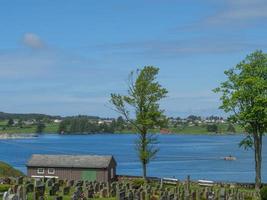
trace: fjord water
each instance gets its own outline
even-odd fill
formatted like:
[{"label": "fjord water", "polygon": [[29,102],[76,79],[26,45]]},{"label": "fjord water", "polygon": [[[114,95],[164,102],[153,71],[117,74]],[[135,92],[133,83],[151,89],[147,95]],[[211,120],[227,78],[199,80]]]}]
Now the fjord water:
[{"label": "fjord water", "polygon": [[[151,162],[148,167],[148,175],[159,177],[175,177],[180,179],[184,179],[189,174],[193,180],[204,179],[219,181],[250,182],[254,182],[254,171],[253,150],[246,151],[238,147],[238,143],[244,136],[240,135],[236,136],[230,135],[224,136],[212,135],[158,135],[160,152],[154,161]],[[136,134],[105,134],[83,135],[66,135],[44,134],[34,138],[20,139],[0,140],[0,160],[4,161],[21,170],[26,173],[25,164],[32,154],[87,154],[114,155],[118,165],[117,170],[117,174],[130,175],[141,175],[141,169],[135,149]],[[264,137],[262,174],[264,183],[267,181],[267,137]],[[226,161],[221,158],[230,155],[237,157],[237,161]]]}]

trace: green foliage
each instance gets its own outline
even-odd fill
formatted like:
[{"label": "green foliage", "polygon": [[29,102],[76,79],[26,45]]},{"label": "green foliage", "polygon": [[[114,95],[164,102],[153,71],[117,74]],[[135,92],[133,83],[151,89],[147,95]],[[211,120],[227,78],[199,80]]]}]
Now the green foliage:
[{"label": "green foliage", "polygon": [[[159,101],[165,97],[168,91],[160,85],[156,80],[159,69],[151,66],[145,66],[142,70],[137,70],[136,75],[133,71],[129,77],[128,91],[128,95],[111,94],[111,102],[114,106],[116,111],[122,115],[136,130],[139,134],[136,147],[141,162],[143,167],[143,175],[146,179],[146,166],[152,158],[153,159],[158,151],[157,147],[155,146],[156,142],[156,138],[148,135],[148,130],[166,125],[167,120],[165,116],[163,115],[164,111],[159,108]],[[131,119],[130,115],[131,110],[136,119]]]},{"label": "green foliage", "polygon": [[98,120],[92,119],[85,116],[78,116],[76,117],[69,117],[65,119],[60,123],[58,131],[60,133],[113,133],[115,128],[114,122],[113,122],[110,124],[102,123],[100,124],[99,125]]},{"label": "green foliage", "polygon": [[36,133],[42,133],[43,132],[45,128],[45,124],[41,122],[38,122],[36,129]]},{"label": "green foliage", "polygon": [[14,123],[14,121],[11,117],[8,121],[7,126],[12,126]]},{"label": "green foliage", "polygon": [[16,177],[23,176],[23,173],[18,170],[15,169],[6,163],[0,161],[0,177],[11,177],[9,176]]},{"label": "green foliage", "polygon": [[116,130],[121,131],[124,129],[125,125],[126,125],[124,120],[122,116],[121,116],[119,117],[118,117],[115,123],[116,123],[115,126],[116,126]]},{"label": "green foliage", "polygon": [[262,143],[262,136],[267,130],[267,56],[261,51],[256,51],[247,56],[247,57],[235,67],[229,70],[225,71],[227,77],[227,81],[221,83],[220,87],[216,88],[214,91],[222,94],[221,98],[222,104],[220,108],[231,114],[230,120],[234,123],[237,123],[247,131],[250,136],[241,141],[240,145],[242,145],[246,148],[253,146],[255,152],[256,188],[259,189],[261,181],[261,175]]},{"label": "green foliage", "polygon": [[145,182],[144,179],[138,178],[136,178],[131,181],[133,187],[136,188],[140,188],[143,184],[144,186]]},{"label": "green foliage", "polygon": [[231,133],[235,133],[236,131],[234,125],[230,123],[227,128],[227,132]]},{"label": "green foliage", "polygon": [[254,142],[252,136],[251,135],[247,135],[244,139],[240,141],[239,146],[239,147],[243,147],[246,151],[247,150],[251,148],[253,148],[253,146]]},{"label": "green foliage", "polygon": [[190,115],[187,117],[188,120],[193,121],[197,120],[201,120],[201,117],[200,116]]},{"label": "green foliage", "polygon": [[262,187],[260,191],[260,195],[262,200],[267,200],[267,186],[263,187]]},{"label": "green foliage", "polygon": [[213,132],[217,133],[218,132],[218,128],[217,124],[208,124],[207,127],[207,131],[209,132]]},{"label": "green foliage", "polygon": [[8,191],[8,190],[10,187],[10,185],[4,184],[0,184],[0,192],[3,193],[3,192]]},{"label": "green foliage", "polygon": [[228,112],[232,113],[230,118],[233,122],[237,122],[249,132],[247,133],[265,133],[267,126],[267,83],[267,58],[261,51],[257,51],[247,56],[245,60],[238,64],[235,68],[225,71],[225,73],[228,78],[228,80],[222,83],[220,87],[215,89],[215,92],[219,92],[222,93],[221,99],[222,103],[221,108]]}]

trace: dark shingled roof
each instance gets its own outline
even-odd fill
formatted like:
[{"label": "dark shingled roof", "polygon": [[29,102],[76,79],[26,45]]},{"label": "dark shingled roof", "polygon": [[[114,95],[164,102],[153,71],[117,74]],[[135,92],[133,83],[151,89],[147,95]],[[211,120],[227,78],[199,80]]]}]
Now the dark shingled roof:
[{"label": "dark shingled roof", "polygon": [[87,155],[47,155],[33,154],[27,164],[28,167],[57,167],[78,168],[96,168],[94,169],[101,168],[107,168],[113,158],[112,156],[107,156]]}]

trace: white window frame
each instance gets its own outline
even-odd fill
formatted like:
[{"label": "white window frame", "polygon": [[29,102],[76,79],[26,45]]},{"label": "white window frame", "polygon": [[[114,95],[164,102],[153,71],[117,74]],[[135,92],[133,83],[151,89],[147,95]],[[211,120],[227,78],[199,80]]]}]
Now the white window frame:
[{"label": "white window frame", "polygon": [[45,169],[43,168],[37,168],[37,174],[44,174],[45,173]]},{"label": "white window frame", "polygon": [[48,168],[48,174],[55,174],[55,169],[53,168]]}]

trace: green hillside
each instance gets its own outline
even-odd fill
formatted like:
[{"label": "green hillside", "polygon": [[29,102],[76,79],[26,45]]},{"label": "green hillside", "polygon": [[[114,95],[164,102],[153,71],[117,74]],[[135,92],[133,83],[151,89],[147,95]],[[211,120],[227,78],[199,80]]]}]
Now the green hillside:
[{"label": "green hillside", "polygon": [[14,169],[13,167],[8,164],[4,162],[0,161],[0,177],[13,177],[24,176],[24,174],[18,170]]}]

